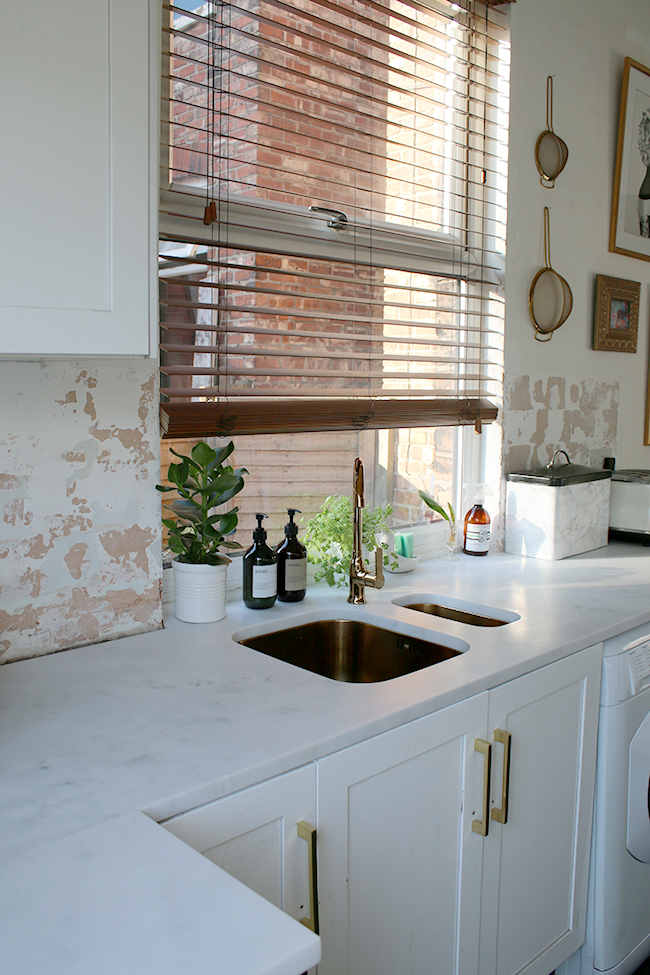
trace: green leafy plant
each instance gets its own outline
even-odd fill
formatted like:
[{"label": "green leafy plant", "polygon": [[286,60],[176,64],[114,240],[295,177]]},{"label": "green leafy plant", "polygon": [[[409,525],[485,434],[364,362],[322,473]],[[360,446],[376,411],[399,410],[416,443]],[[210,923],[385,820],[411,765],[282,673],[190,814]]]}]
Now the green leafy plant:
[{"label": "green leafy plant", "polygon": [[456,516],[452,504],[448,503],[447,510],[441,505],[428,493],[420,490],[419,495],[426,505],[441,515],[444,520],[453,524],[456,520]]},{"label": "green leafy plant", "polygon": [[231,559],[219,552],[219,548],[240,549],[241,544],[225,537],[235,531],[238,521],[238,507],[222,513],[212,513],[214,508],[225,503],[241,491],[244,486],[243,475],[250,473],[244,468],[235,469],[223,463],[234,450],[233,441],[216,451],[205,442],[200,442],[193,447],[189,456],[171,450],[172,454],[180,459],[180,463],[170,464],[168,475],[171,486],[156,485],[157,490],[164,492],[177,491],[179,497],[168,503],[178,518],[163,518],[163,523],[168,530],[168,546],[181,563],[216,565],[229,563]]},{"label": "green leafy plant", "polygon": [[[342,586],[348,584],[353,542],[353,527],[352,500],[350,496],[333,496],[327,498],[316,515],[306,523],[304,536],[310,562],[323,567],[315,571],[315,581],[325,579],[330,586]],[[363,510],[362,523],[362,541],[369,551],[379,546],[385,550],[384,565],[398,566],[394,556],[389,555],[387,542],[378,540],[380,535],[392,533],[387,521],[392,513],[392,507],[388,505]]]}]

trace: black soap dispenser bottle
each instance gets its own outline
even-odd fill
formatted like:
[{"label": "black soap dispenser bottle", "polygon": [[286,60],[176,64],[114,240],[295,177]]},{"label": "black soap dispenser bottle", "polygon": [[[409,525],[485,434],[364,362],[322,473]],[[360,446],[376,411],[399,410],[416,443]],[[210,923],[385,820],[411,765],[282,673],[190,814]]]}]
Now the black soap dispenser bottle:
[{"label": "black soap dispenser bottle", "polygon": [[246,606],[255,609],[263,609],[272,607],[276,601],[277,589],[277,555],[266,543],[267,534],[262,525],[262,520],[267,517],[265,513],[256,513],[258,525],[253,534],[253,545],[243,554],[243,598]]},{"label": "black soap dispenser bottle", "polygon": [[301,601],[306,594],[307,572],[307,550],[297,538],[299,528],[294,522],[294,515],[301,513],[299,509],[288,508],[287,512],[289,516],[289,521],[285,526],[285,539],[276,548],[278,560],[277,568],[278,590],[278,599],[287,602]]}]

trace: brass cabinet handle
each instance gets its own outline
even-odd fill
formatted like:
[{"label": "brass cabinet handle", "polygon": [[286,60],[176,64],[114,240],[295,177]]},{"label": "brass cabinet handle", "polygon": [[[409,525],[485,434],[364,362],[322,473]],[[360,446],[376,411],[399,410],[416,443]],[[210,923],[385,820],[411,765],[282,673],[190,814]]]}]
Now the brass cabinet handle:
[{"label": "brass cabinet handle", "polygon": [[297,832],[299,837],[307,841],[309,848],[309,885],[310,907],[310,916],[300,919],[302,923],[316,934],[319,934],[318,901],[317,866],[316,829],[304,821],[300,821],[297,825]]},{"label": "brass cabinet handle", "polygon": [[511,733],[498,729],[494,730],[494,740],[504,745],[501,808],[493,808],[491,812],[491,818],[502,824],[506,824],[508,815],[509,790],[510,770],[511,738]]},{"label": "brass cabinet handle", "polygon": [[489,805],[490,789],[490,772],[491,746],[489,742],[476,738],[474,744],[474,750],[482,753],[484,757],[482,819],[480,820],[475,819],[472,823],[472,830],[483,836],[488,836],[489,818],[488,809]]}]

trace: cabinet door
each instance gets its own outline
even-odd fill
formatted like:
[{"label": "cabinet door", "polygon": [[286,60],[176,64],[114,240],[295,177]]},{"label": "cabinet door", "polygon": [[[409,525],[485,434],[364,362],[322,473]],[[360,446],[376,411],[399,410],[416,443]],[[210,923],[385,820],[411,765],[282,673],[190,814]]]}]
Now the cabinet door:
[{"label": "cabinet door", "polygon": [[155,214],[156,153],[150,151],[150,93],[157,93],[160,58],[155,52],[160,34],[160,3],[148,0],[67,0],[64,5],[47,0],[33,0],[28,4],[3,4],[3,54],[0,60],[0,130],[3,134],[0,173],[3,200],[0,224],[0,355],[149,355],[152,250],[150,232],[150,206]]},{"label": "cabinet door", "polygon": [[318,806],[320,925],[323,953],[318,975],[476,975],[477,964],[482,839],[470,826],[482,809],[483,757],[474,750],[474,739],[485,735],[487,694],[482,694],[346,749],[318,762]]},{"label": "cabinet door", "polygon": [[298,920],[310,915],[309,861],[309,843],[298,835],[297,824],[303,821],[314,827],[316,819],[315,765],[308,765],[189,811],[164,822],[163,826],[237,879]]},{"label": "cabinet door", "polygon": [[[494,739],[497,728],[511,734],[508,817],[505,825],[491,818],[484,854],[480,957],[482,974],[513,975],[524,970],[529,975],[546,975],[583,942],[592,810],[602,645],[581,652],[489,691],[488,736]],[[501,808],[504,745],[496,741],[492,747],[492,808]]]}]

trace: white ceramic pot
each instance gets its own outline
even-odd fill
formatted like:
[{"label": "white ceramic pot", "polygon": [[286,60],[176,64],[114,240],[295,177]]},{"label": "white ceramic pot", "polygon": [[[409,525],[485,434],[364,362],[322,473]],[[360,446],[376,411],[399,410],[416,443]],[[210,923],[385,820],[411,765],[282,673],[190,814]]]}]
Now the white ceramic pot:
[{"label": "white ceramic pot", "polygon": [[182,621],[193,623],[214,622],[223,619],[226,615],[227,575],[227,564],[211,565],[192,564],[180,562],[174,559],[173,564],[175,599],[175,617]]}]

